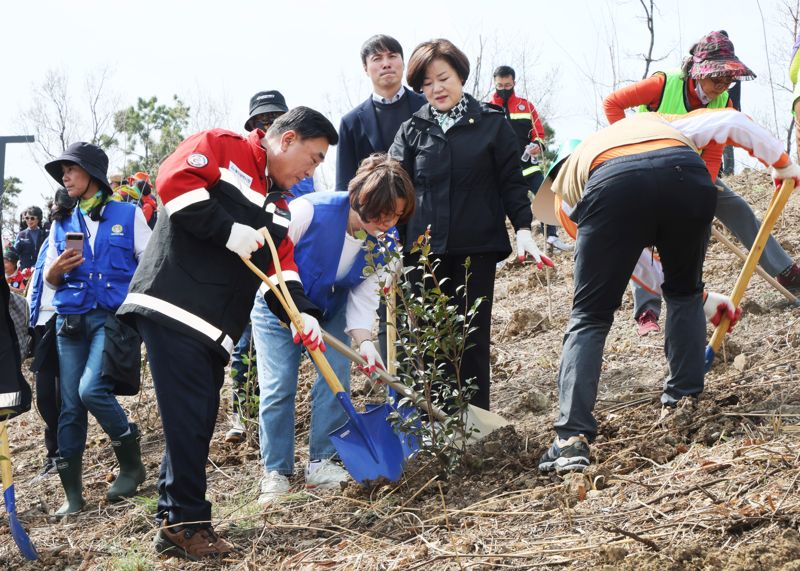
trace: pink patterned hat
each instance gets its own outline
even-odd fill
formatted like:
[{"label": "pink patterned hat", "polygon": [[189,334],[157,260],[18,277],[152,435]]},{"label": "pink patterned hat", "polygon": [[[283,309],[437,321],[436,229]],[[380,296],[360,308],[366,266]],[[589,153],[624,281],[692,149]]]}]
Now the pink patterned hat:
[{"label": "pink patterned hat", "polygon": [[712,31],[696,43],[690,50],[692,58],[692,65],[689,73],[693,79],[709,78],[727,76],[742,80],[754,79],[756,75],[736,57],[733,46],[726,31]]}]

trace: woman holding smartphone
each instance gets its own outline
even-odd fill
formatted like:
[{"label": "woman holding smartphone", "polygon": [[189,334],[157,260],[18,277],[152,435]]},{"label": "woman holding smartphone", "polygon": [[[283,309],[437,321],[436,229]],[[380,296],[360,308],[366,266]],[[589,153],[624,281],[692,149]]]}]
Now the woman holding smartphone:
[{"label": "woman holding smartphone", "polygon": [[99,147],[85,142],[73,143],[58,159],[45,165],[47,172],[58,182],[63,184],[76,206],[69,215],[53,223],[44,270],[45,284],[56,291],[54,297],[62,406],[58,426],[58,447],[60,456],[57,467],[67,499],[55,515],[61,516],[81,511],[85,503],[82,494],[82,459],[87,433],[87,411],[91,412],[111,439],[114,452],[120,465],[120,473],[106,494],[110,501],[132,496],[146,477],[141,458],[138,427],[130,422],[113,393],[113,384],[101,377],[106,320],[112,317],[127,294],[129,284],[151,233],[142,213],[135,205],[111,200],[112,191],[107,179],[108,157]]}]

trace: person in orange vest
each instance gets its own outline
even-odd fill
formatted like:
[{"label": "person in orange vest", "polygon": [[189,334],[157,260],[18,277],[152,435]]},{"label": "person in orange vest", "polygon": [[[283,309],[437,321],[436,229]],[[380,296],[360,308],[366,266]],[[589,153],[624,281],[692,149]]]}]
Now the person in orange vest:
[{"label": "person in orange vest", "polygon": [[[545,148],[544,141],[546,137],[544,129],[538,113],[533,103],[515,94],[516,76],[515,71],[511,66],[501,65],[494,70],[493,77],[496,89],[489,102],[502,108],[513,128],[519,142],[520,164],[523,176],[531,191],[535,195],[544,179],[541,163],[542,154]],[[562,241],[558,238],[556,226],[542,224],[542,228],[547,234],[547,243],[558,251],[573,251],[573,246]]]}]

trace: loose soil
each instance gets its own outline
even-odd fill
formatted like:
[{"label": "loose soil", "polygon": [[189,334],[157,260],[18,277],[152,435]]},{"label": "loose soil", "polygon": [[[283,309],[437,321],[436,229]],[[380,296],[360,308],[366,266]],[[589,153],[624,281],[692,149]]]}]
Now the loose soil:
[{"label": "loose soil", "polygon": [[[144,433],[142,443],[148,477],[139,497],[113,506],[103,498],[116,468],[107,436],[91,420],[84,472],[87,511],[59,523],[50,515],[63,499],[57,476],[33,483],[43,457],[42,424],[34,410],[10,423],[18,512],[42,559],[27,563],[16,550],[5,518],[0,519],[0,569],[357,569],[374,570],[535,568],[800,570],[800,383],[800,311],[755,275],[743,305],[745,312],[706,379],[706,391],[698,402],[685,402],[662,420],[658,398],[666,369],[663,332],[640,338],[635,334],[630,294],[626,294],[607,341],[596,413],[600,426],[590,470],[564,478],[538,473],[537,460],[553,439],[552,425],[557,405],[556,377],[572,292],[572,262],[562,254],[549,276],[528,265],[505,264],[498,273],[493,317],[492,408],[514,424],[490,435],[469,450],[460,468],[447,479],[439,479],[433,466],[413,464],[399,484],[347,485],[339,492],[317,495],[299,491],[281,504],[263,510],[256,502],[260,470],[254,426],[247,442],[239,445],[224,444],[231,390],[226,386],[207,469],[216,529],[236,545],[236,552],[224,561],[197,563],[155,556],[150,545],[154,536],[155,480],[164,443],[149,375],[139,396],[120,399]],[[710,244],[704,275],[709,289],[730,293],[742,264],[719,243]],[[302,490],[309,416],[310,365],[303,365],[297,407],[297,490]],[[762,216],[773,194],[766,174],[747,171],[728,181]],[[800,202],[793,196],[773,233],[792,256],[800,252],[800,233],[795,228]],[[365,381],[354,371],[353,385],[360,388]],[[356,390],[360,404],[367,390]]]}]

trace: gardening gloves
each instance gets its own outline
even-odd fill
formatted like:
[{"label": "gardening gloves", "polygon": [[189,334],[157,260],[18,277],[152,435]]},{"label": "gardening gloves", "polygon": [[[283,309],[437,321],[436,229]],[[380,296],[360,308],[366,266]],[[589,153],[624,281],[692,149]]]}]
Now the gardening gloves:
[{"label": "gardening gloves", "polygon": [[250,259],[252,253],[262,247],[264,243],[264,237],[259,231],[247,225],[234,222],[231,228],[230,234],[225,245],[227,249],[246,259]]},{"label": "gardening gloves", "polygon": [[359,352],[362,358],[366,361],[367,365],[358,369],[368,375],[370,375],[375,372],[378,368],[385,369],[385,366],[377,349],[371,340],[363,340],[359,346]]},{"label": "gardening gloves", "polygon": [[704,312],[708,320],[715,326],[719,324],[723,315],[726,314],[730,321],[728,331],[729,333],[738,321],[742,312],[741,308],[735,308],[731,298],[723,294],[709,291],[704,293]]},{"label": "gardening gloves", "polygon": [[794,163],[793,163],[781,168],[773,168],[772,173],[772,177],[777,187],[786,179],[794,179],[795,187],[800,186],[800,166]]},{"label": "gardening gloves", "polygon": [[325,353],[326,348],[322,340],[321,328],[319,323],[316,318],[306,313],[300,313],[303,323],[303,331],[299,333],[292,322],[290,328],[294,343],[298,343],[302,342],[309,350],[314,350],[318,348]]},{"label": "gardening gloves", "polygon": [[519,261],[524,262],[528,254],[535,260],[538,269],[542,269],[544,265],[554,267],[553,262],[546,256],[541,253],[532,237],[530,229],[521,229],[516,232],[517,256]]}]

